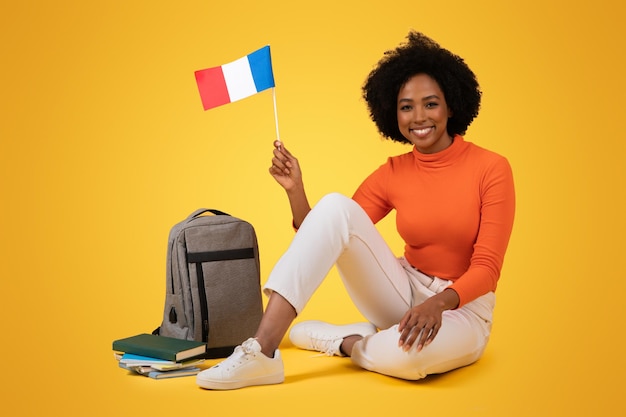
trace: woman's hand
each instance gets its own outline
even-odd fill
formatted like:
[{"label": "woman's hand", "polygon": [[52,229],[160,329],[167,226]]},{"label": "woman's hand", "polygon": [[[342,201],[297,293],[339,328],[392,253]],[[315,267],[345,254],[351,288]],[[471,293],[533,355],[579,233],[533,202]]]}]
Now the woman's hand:
[{"label": "woman's hand", "polygon": [[276,140],[274,146],[272,162],[272,166],[269,168],[269,172],[276,181],[285,189],[289,200],[293,218],[293,227],[299,228],[303,220],[311,209],[305,192],[302,178],[302,174],[298,160],[288,151],[280,141]]},{"label": "woman's hand", "polygon": [[276,181],[288,192],[298,187],[302,188],[302,175],[298,161],[284,146],[279,140],[274,141],[274,148],[273,152],[272,165],[269,169],[269,172]]},{"label": "woman's hand", "polygon": [[459,302],[458,294],[453,289],[447,289],[442,292],[431,297],[418,306],[413,307],[407,311],[399,323],[398,329],[401,334],[399,340],[399,346],[406,352],[416,343],[418,353],[433,341],[440,329],[442,324],[442,315],[445,310],[456,308]]}]

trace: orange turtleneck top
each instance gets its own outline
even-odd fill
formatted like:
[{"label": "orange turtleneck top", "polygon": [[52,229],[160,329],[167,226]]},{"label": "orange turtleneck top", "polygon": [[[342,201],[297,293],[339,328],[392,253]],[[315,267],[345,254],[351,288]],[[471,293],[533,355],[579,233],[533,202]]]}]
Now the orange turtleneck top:
[{"label": "orange turtleneck top", "polygon": [[458,293],[460,300],[459,307],[490,291],[495,291],[512,229],[515,209],[515,196],[512,172],[509,163],[504,157],[466,141],[460,136],[456,136],[452,144],[444,150],[433,154],[422,154],[414,148],[411,152],[390,158],[367,178],[359,187],[352,198],[367,212],[373,222],[377,223],[392,210],[396,210],[396,227],[405,244],[404,256],[410,264],[424,273],[453,281],[451,288]]}]

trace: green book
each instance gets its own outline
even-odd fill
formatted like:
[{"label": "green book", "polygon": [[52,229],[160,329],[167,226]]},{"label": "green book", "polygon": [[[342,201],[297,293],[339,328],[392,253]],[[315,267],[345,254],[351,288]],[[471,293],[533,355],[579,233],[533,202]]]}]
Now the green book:
[{"label": "green book", "polygon": [[204,354],[206,351],[206,343],[173,338],[145,333],[126,338],[113,341],[113,350],[115,351],[128,353],[177,362]]}]

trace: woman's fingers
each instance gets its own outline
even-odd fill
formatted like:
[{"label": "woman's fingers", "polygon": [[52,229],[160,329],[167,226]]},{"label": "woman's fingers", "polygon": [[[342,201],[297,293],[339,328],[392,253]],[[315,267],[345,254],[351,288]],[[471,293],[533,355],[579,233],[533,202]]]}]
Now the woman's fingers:
[{"label": "woman's fingers", "polygon": [[411,347],[415,345],[418,352],[433,341],[439,330],[440,324],[435,320],[429,320],[423,317],[417,317],[411,316],[407,318],[403,318],[399,325],[399,330],[401,330],[399,340],[399,345],[404,351],[408,351]]},{"label": "woman's fingers", "polygon": [[407,352],[411,347],[415,345],[418,352],[431,342],[434,337],[436,333],[435,328],[428,326],[415,326],[410,329],[405,329],[408,330],[406,338],[402,345],[402,349]]}]

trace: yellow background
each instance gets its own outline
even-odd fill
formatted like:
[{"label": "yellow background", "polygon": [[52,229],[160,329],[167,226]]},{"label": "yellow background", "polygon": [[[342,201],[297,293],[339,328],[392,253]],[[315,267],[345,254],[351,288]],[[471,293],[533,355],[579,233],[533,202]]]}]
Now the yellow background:
[{"label": "yellow background", "polygon": [[[2,326],[2,415],[276,415],[437,415],[518,416],[623,415],[624,341],[626,145],[622,136],[624,112],[624,6],[609,0],[589,2],[530,0],[522,2],[485,1],[319,1],[311,3],[245,0],[236,2],[111,0],[104,2],[62,0],[58,1],[3,2],[0,8],[0,118]],[[478,76],[485,95],[481,114],[468,131],[467,139],[509,157],[514,170],[518,200],[517,218],[500,285],[494,332],[485,357],[475,365],[419,382],[401,381],[358,370],[343,358],[315,358],[284,343],[286,383],[231,392],[209,392],[198,389],[193,378],[159,381],[129,375],[117,368],[111,352],[111,340],[154,329],[160,323],[164,298],[166,241],[169,228],[199,206],[218,208],[251,222],[259,233],[263,281],[292,236],[288,206],[282,190],[267,173],[275,132],[271,91],[204,113],[192,72],[229,62],[265,45],[271,44],[281,138],[302,164],[311,203],[332,190],[350,194],[363,178],[389,156],[409,149],[380,140],[360,97],[362,81],[383,52],[403,41],[410,28],[418,29],[465,58]],[[333,271],[301,317],[346,322],[360,319]],[[402,250],[390,218],[379,225],[395,251]]]}]

